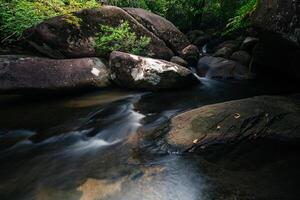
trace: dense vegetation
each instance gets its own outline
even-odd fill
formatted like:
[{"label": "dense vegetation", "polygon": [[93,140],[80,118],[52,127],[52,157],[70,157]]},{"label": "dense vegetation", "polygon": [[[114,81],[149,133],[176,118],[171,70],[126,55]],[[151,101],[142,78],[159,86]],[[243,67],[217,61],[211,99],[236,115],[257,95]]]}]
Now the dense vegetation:
[{"label": "dense vegetation", "polygon": [[24,30],[39,23],[48,18],[60,15],[66,15],[66,20],[71,23],[78,25],[81,20],[75,17],[70,13],[85,8],[90,8],[94,7],[99,6],[96,0],[0,0],[1,5],[0,10],[0,37],[2,42],[14,40],[19,38]]},{"label": "dense vegetation", "polygon": [[[124,7],[138,7],[146,9],[165,17],[171,21],[183,31],[187,31],[193,29],[214,27],[222,30],[226,33],[230,33],[239,29],[247,27],[249,24],[247,17],[255,8],[257,0],[173,0],[108,0],[108,4]],[[86,8],[91,8],[99,6],[98,0],[0,0],[1,5],[0,10],[0,36],[1,42],[6,42],[13,41],[21,37],[23,31],[28,28],[35,25],[48,18],[59,15],[66,15],[65,20],[78,26],[80,23],[80,19],[75,17],[71,13],[78,10]],[[222,28],[227,27],[226,30]]]},{"label": "dense vegetation", "polygon": [[104,26],[105,25],[100,26],[101,30],[97,35],[95,41],[95,46],[96,50],[102,54],[108,54],[113,51],[117,50],[121,51],[128,52],[138,55],[144,55],[146,50],[145,51],[146,48],[149,44],[151,40],[149,37],[145,37],[145,36],[138,38],[134,32],[132,32],[128,23],[129,22],[125,22],[120,25],[121,26],[116,27]]},{"label": "dense vegetation", "polygon": [[122,7],[138,7],[150,10],[160,15],[165,17],[171,21],[182,30],[185,31],[201,27],[208,28],[214,27],[223,28],[228,24],[228,30],[225,30],[228,32],[242,28],[246,27],[249,23],[246,18],[247,14],[251,12],[255,7],[257,0],[183,0],[116,0],[108,0],[109,4],[116,5]]}]

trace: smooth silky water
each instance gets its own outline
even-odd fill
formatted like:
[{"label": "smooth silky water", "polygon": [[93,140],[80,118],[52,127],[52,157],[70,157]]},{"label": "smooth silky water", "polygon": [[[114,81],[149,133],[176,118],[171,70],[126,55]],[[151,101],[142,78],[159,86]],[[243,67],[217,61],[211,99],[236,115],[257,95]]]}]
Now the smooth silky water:
[{"label": "smooth silky water", "polygon": [[[74,97],[54,98],[6,96],[0,97],[0,200],[29,200],[33,199],[42,200],[71,200],[75,199],[88,200],[199,200],[222,199],[259,199],[263,197],[270,199],[284,196],[293,199],[297,192],[296,186],[287,188],[283,187],[287,183],[280,180],[274,180],[267,169],[261,171],[238,169],[224,169],[217,163],[210,163],[198,155],[188,154],[182,154],[175,149],[170,147],[164,142],[163,138],[166,133],[170,118],[181,112],[197,107],[210,104],[265,94],[288,94],[296,90],[287,86],[261,83],[225,81],[218,81],[202,79],[203,85],[181,91],[153,93],[147,92],[128,92],[121,90],[101,91]],[[286,176],[287,180],[291,182],[291,178]],[[289,185],[297,184],[293,182]]]}]

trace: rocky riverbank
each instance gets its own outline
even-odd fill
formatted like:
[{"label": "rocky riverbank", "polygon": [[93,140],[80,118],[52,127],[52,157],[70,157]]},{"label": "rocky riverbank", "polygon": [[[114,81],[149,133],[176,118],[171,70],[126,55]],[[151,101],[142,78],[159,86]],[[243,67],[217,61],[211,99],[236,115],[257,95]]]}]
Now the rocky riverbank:
[{"label": "rocky riverbank", "polygon": [[[103,6],[99,8],[87,9],[76,12],[74,16],[81,20],[80,26],[67,21],[65,16],[58,16],[47,20],[29,29],[24,32],[24,40],[20,42],[17,52],[24,55],[12,55],[14,48],[3,52],[10,55],[1,56],[0,65],[0,92],[5,93],[34,92],[40,90],[57,90],[61,89],[73,91],[80,90],[85,87],[105,88],[115,86],[119,87],[155,91],[169,89],[178,89],[200,84],[192,73],[194,70],[200,77],[213,78],[247,80],[257,77],[265,79],[274,79],[283,74],[286,78],[299,80],[299,71],[297,66],[299,62],[299,49],[297,21],[299,17],[294,7],[285,7],[274,9],[278,5],[274,2],[270,5],[272,9],[272,16],[281,16],[280,18],[267,21],[262,20],[262,16],[266,9],[267,1],[261,1],[252,17],[256,28],[241,35],[236,38],[227,38],[220,35],[219,31],[209,30],[197,30],[189,31],[186,35],[179,30],[169,21],[162,17],[148,11],[136,8],[120,8],[113,6]],[[126,20],[133,32],[139,37],[146,36],[151,40],[145,51],[145,58],[140,57],[136,60],[131,59],[137,55],[122,56],[122,62],[115,63],[116,51],[110,55],[95,49],[95,38],[99,31],[99,27],[103,25],[117,27]],[[143,82],[137,75],[146,74],[148,83]],[[278,48],[288,47],[288,53],[283,49],[279,56],[271,56],[279,53]],[[292,26],[284,28],[284,22],[293,22]],[[162,84],[152,84],[154,79],[158,79],[158,76]],[[99,61],[95,62],[95,67],[90,61],[98,57]],[[271,47],[269,40],[266,34],[273,38]],[[290,11],[290,15],[285,15],[284,11]],[[278,26],[270,26],[278,21]],[[96,65],[101,61],[101,69]],[[39,84],[44,80],[45,84]]]}]

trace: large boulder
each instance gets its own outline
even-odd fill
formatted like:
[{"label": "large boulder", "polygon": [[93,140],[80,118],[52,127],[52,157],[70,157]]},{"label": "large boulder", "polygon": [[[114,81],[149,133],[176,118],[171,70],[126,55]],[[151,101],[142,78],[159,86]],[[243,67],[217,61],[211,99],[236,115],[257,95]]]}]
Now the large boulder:
[{"label": "large boulder", "polygon": [[208,56],[204,56],[206,57],[203,57],[199,60],[197,68],[197,72],[200,76],[208,78],[212,78],[233,79],[239,79],[237,80],[250,79],[254,76],[250,73],[248,68],[234,61],[219,57]]},{"label": "large boulder", "polygon": [[121,87],[128,88],[136,89],[153,90],[175,89],[187,87],[191,85],[199,84],[200,82],[193,74],[191,71],[186,68],[171,62],[138,56],[126,53],[116,51],[111,53],[110,58],[110,62],[111,78],[114,83]]},{"label": "large boulder", "polygon": [[81,20],[79,26],[73,23],[70,23],[70,20],[66,20],[66,16],[60,16],[52,18],[25,31],[25,36],[30,45],[43,54],[53,58],[73,58],[84,57],[103,56],[101,52],[96,52],[94,46],[94,38],[96,34],[100,32],[100,25],[117,26],[126,21],[128,22],[133,32],[134,32],[139,36],[146,36],[152,38],[147,50],[147,56],[168,60],[173,56],[173,52],[167,47],[164,41],[160,39],[153,33],[146,28],[130,15],[122,9],[114,6],[103,6],[100,8],[82,10],[73,14]]},{"label": "large boulder", "polygon": [[62,90],[75,90],[87,88],[102,88],[110,86],[109,75],[109,70],[101,60],[97,58],[67,59],[63,60],[59,60],[37,57],[31,57],[8,55],[6,56],[0,56],[0,93],[15,93],[38,92],[42,92],[51,91],[58,92]]},{"label": "large boulder", "polygon": [[185,35],[180,31],[171,22],[160,16],[146,10],[138,8],[126,8],[125,11],[126,11],[131,15],[139,22],[161,39],[166,43],[168,47],[172,49],[175,53],[179,54],[183,48],[184,48],[190,44],[189,41]]},{"label": "large boulder", "polygon": [[255,142],[260,140],[277,141],[277,145],[281,142],[300,142],[300,94],[288,97],[268,96],[262,96],[205,106],[181,114],[172,119],[170,132],[167,135],[167,140],[169,144],[189,151],[194,151],[198,153],[207,153],[211,150],[219,147],[222,148],[230,146],[241,155],[243,149],[238,149],[238,144],[248,144],[251,150],[256,147]]},{"label": "large boulder", "polygon": [[299,68],[300,62],[300,14],[299,10],[300,6],[300,2],[296,0],[260,0],[254,13],[251,18],[255,27],[256,27],[259,33],[260,43],[254,50],[254,64],[258,70],[260,70],[268,76],[272,70],[271,76],[277,78],[285,78],[289,80],[292,78],[296,78],[300,81],[300,72]]},{"label": "large boulder", "polygon": [[300,2],[293,0],[259,0],[256,10],[253,15],[252,18],[254,25],[262,30],[269,31],[280,34],[283,37],[299,45],[300,41],[299,35],[300,23],[300,11],[299,13]]}]

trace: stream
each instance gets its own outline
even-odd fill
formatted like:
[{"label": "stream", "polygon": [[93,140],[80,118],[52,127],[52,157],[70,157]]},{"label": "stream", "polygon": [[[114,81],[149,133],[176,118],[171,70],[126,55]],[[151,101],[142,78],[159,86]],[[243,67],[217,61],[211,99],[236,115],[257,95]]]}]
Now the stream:
[{"label": "stream", "polygon": [[180,113],[200,106],[259,95],[273,95],[294,93],[296,89],[290,85],[279,82],[223,81],[202,79],[203,85],[181,91],[163,92],[157,93],[119,90],[115,89],[67,97],[38,97],[0,96],[0,200],[71,200],[75,199],[86,200],[190,200],[239,199],[297,199],[299,192],[297,187],[299,176],[295,176],[294,171],[286,168],[288,175],[274,177],[274,172],[267,167],[258,170],[236,169],[225,169],[217,163],[212,163],[204,159],[200,155],[182,154],[165,143],[163,138],[170,119]]}]

